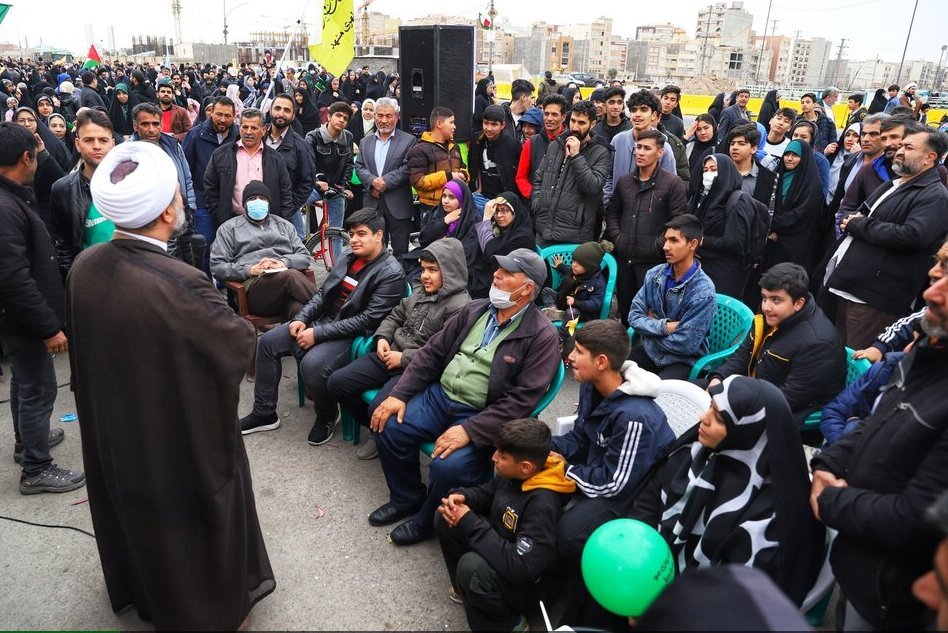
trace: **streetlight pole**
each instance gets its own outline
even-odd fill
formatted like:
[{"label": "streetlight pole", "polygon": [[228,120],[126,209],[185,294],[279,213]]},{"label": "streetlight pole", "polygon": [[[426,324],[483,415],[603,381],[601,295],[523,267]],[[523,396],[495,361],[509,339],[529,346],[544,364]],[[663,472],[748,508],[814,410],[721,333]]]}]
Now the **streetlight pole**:
[{"label": "streetlight pole", "polygon": [[936,91],[940,91],[942,86],[943,78],[943,62],[948,45],[941,45],[941,54],[939,60],[938,68],[936,72],[934,90]]},{"label": "streetlight pole", "polygon": [[770,17],[772,4],[772,0],[770,0],[764,27],[761,49],[757,62],[755,74],[755,83],[759,85],[759,75],[760,67],[766,44],[766,36],[767,28],[770,22]]},{"label": "streetlight pole", "polygon": [[918,4],[918,0],[915,0],[915,3],[908,32],[906,38],[902,56],[895,83],[899,83],[901,77],[901,73],[903,68],[908,45],[913,26]]}]

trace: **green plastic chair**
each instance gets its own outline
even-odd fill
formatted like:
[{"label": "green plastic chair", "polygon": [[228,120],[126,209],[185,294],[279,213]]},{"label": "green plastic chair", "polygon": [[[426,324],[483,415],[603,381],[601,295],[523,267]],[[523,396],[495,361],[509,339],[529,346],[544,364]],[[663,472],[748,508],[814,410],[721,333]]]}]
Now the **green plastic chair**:
[{"label": "green plastic chair", "polygon": [[[558,287],[563,276],[552,264],[553,255],[563,255],[564,263],[568,265],[572,263],[572,253],[579,244],[557,244],[540,249],[540,255],[547,263],[549,270],[551,285],[554,290]],[[617,261],[612,254],[606,253],[603,258],[602,267],[607,279],[605,293],[599,319],[608,319],[615,290],[617,274]],[[562,323],[556,322],[553,324],[559,327]]]},{"label": "green plastic chair", "polygon": [[[846,372],[846,386],[852,384],[855,380],[868,371],[872,363],[867,359],[853,359],[854,350],[846,346],[847,367]],[[817,410],[806,417],[800,428],[801,431],[819,431],[822,415],[822,410]]]},{"label": "green plastic chair", "polygon": [[752,326],[754,318],[753,312],[739,300],[723,294],[716,294],[717,310],[708,337],[709,353],[696,361],[689,376],[689,380],[693,380],[720,366],[730,355],[734,353],[747,336]]}]

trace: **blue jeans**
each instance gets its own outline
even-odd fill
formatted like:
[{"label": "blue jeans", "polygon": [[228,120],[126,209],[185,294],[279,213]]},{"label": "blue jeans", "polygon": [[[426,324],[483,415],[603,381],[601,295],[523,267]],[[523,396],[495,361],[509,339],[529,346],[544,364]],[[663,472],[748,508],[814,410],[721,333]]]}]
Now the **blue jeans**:
[{"label": "blue jeans", "polygon": [[58,388],[52,358],[41,339],[21,336],[4,336],[2,341],[4,350],[12,360],[12,377],[10,383],[10,404],[15,433],[23,444],[22,468],[24,476],[30,477],[37,475],[52,462],[48,444],[51,414],[53,410]]},{"label": "blue jeans", "polygon": [[[342,195],[325,200],[329,215],[329,226],[336,228],[343,228],[345,212],[346,200]],[[330,249],[333,261],[337,261],[342,257],[345,246],[342,240],[338,238],[333,238],[330,242]],[[306,204],[310,204],[325,199],[318,188],[314,188]]]},{"label": "blue jeans", "polygon": [[306,228],[304,224],[302,211],[298,210],[294,212],[291,218],[291,222],[292,222],[301,241],[305,243],[306,239]]},{"label": "blue jeans", "polygon": [[482,214],[486,204],[489,200],[489,198],[480,192],[475,192],[472,194],[472,198],[478,211]]},{"label": "blue jeans", "polygon": [[438,382],[433,384],[407,402],[403,421],[400,425],[393,415],[386,423],[382,432],[375,435],[380,461],[390,492],[390,502],[401,508],[413,507],[420,504],[421,508],[411,519],[422,533],[432,534],[435,511],[450,489],[459,486],[474,485],[483,480],[483,476],[490,466],[488,448],[476,448],[471,442],[444,458],[436,456],[429,465],[429,482],[427,491],[421,479],[419,449],[422,443],[435,441],[445,430],[462,422],[477,413],[478,409],[449,399]]},{"label": "blue jeans", "polygon": [[215,239],[218,226],[214,215],[207,208],[199,207],[195,210],[194,223],[194,230],[205,238],[206,243],[202,265],[202,269],[210,275],[209,264],[209,258],[211,246]]},{"label": "blue jeans", "polygon": [[281,358],[292,354],[299,362],[301,375],[307,391],[314,400],[317,417],[324,421],[335,419],[337,412],[337,404],[328,391],[328,378],[332,372],[348,363],[352,339],[342,339],[319,342],[308,350],[301,350],[289,333],[288,324],[284,323],[262,335],[259,340],[256,363],[256,376],[253,412],[258,415],[269,415],[275,411],[278,398],[278,389],[282,371]]}]

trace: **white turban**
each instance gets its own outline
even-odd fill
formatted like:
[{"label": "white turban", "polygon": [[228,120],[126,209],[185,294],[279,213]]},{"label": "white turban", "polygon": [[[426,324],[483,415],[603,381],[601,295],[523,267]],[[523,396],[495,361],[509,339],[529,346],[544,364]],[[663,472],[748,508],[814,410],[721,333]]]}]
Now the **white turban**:
[{"label": "white turban", "polygon": [[93,202],[100,213],[119,227],[134,229],[141,228],[154,220],[170,205],[179,186],[177,170],[172,160],[157,144],[141,141],[129,141],[114,147],[106,156],[95,171],[90,184]]}]

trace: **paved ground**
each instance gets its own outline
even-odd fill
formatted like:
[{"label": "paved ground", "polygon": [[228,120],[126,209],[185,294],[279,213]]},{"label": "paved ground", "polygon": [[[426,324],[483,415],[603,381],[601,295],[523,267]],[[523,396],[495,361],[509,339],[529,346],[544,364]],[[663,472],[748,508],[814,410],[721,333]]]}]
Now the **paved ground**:
[{"label": "paved ground", "polygon": [[[404,549],[386,543],[386,528],[372,528],[366,521],[367,514],[388,498],[378,461],[357,461],[352,445],[342,441],[340,428],[329,444],[313,448],[305,442],[313,420],[311,407],[297,408],[295,363],[286,359],[278,412],[284,423],[278,431],[248,436],[246,445],[252,469],[258,513],[277,582],[276,591],[255,608],[254,629],[415,630],[466,630],[463,609],[446,598],[449,581],[435,540]],[[93,538],[73,531],[41,528],[0,520],[0,573],[4,580],[0,600],[0,629],[147,629],[151,626],[132,613],[112,614]],[[21,496],[17,489],[19,470],[10,457],[14,440],[8,403],[0,403],[0,515],[41,523],[69,525],[92,531],[85,489],[61,495]],[[78,424],[59,424],[62,414],[76,411],[68,386],[61,387],[52,423],[66,430],[66,441],[52,450],[56,462],[65,467],[81,468],[81,446]],[[551,423],[556,416],[572,414],[578,391],[570,378],[543,418]],[[242,383],[240,413],[248,412],[252,403],[252,383]],[[69,382],[68,359],[60,355],[55,362],[60,384]],[[0,378],[0,400],[9,395],[9,364]]]}]

